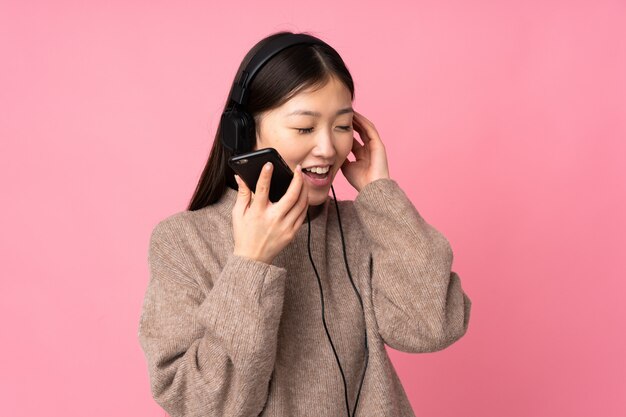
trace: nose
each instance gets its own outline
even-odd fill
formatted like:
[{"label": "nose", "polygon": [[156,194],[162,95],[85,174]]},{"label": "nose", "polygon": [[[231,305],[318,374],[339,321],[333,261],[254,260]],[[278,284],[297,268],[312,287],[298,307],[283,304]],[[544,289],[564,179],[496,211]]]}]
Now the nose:
[{"label": "nose", "polygon": [[314,156],[324,159],[333,159],[336,153],[334,137],[331,129],[324,129],[324,130],[320,130],[318,135],[316,135],[315,142],[315,146],[312,152]]}]

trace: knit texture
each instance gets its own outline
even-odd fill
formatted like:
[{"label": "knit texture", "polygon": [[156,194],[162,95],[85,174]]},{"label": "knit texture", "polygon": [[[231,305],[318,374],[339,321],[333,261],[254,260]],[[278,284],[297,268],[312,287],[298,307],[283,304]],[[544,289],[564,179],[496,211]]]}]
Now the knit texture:
[{"label": "knit texture", "polygon": [[[323,326],[319,287],[307,250],[307,219],[288,246],[269,264],[233,254],[232,211],[238,192],[229,188],[218,202],[199,210],[178,212],[160,221],[152,231],[148,255],[150,275],[139,322],[138,338],[145,355],[153,398],[172,417],[206,417],[210,416],[335,417],[346,416],[343,380]],[[366,185],[354,200],[338,201],[350,270],[364,304],[365,315],[346,272],[334,200],[329,197],[323,205],[311,207],[311,253],[322,283],[326,321],[345,374],[352,413],[365,363],[364,331],[367,326],[369,359],[356,416],[415,417],[407,397],[385,349],[385,345],[407,353],[433,352],[446,348],[466,333],[472,304],[462,288],[459,276],[451,270],[454,255],[447,239],[424,220],[394,179],[378,179]]]}]

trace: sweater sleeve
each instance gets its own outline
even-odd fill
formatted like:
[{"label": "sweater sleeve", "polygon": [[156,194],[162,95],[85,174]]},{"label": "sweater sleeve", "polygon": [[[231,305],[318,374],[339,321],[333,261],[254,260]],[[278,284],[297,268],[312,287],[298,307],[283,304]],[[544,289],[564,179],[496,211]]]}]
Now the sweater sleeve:
[{"label": "sweater sleeve", "polygon": [[395,180],[386,178],[372,181],[361,190],[354,202],[358,217],[371,244],[370,265],[373,305],[380,334],[386,344],[395,349],[409,353],[430,352],[444,349],[465,334],[470,319],[471,300],[463,291],[459,276],[451,270],[453,252],[447,239],[438,231],[424,220]]},{"label": "sweater sleeve", "polygon": [[148,258],[150,269],[150,280],[145,294],[139,326],[138,337],[147,362],[152,395],[156,402],[172,417],[229,416],[252,416],[261,413],[267,399],[270,378],[273,370],[276,352],[278,327],[282,310],[286,273],[286,269],[232,254],[225,263],[219,276],[212,277],[213,287],[206,295],[195,282],[189,258],[164,225],[160,223],[154,230],[151,237]]}]

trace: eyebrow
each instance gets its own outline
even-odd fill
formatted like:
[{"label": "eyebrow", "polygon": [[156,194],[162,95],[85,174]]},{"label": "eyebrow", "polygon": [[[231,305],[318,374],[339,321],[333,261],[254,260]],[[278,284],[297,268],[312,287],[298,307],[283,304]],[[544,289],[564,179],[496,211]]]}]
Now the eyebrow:
[{"label": "eyebrow", "polygon": [[[292,112],[286,115],[286,116],[299,115],[305,115],[317,117],[322,117],[321,113],[307,110],[296,110]],[[339,109],[341,110],[337,111],[336,115],[339,115],[347,113],[353,113],[354,111],[352,107],[346,107],[348,108]]]}]

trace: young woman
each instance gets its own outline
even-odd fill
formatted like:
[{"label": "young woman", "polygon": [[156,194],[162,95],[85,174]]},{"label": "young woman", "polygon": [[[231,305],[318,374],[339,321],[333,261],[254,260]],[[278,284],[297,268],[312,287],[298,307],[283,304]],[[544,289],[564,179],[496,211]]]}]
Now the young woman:
[{"label": "young woman", "polygon": [[[157,403],[172,416],[415,416],[385,349],[385,345],[408,353],[431,352],[444,349],[466,333],[472,303],[463,290],[458,275],[451,270],[453,255],[448,239],[425,221],[389,173],[385,148],[374,125],[352,107],[355,86],[341,57],[327,44],[298,44],[282,50],[265,64],[250,83],[247,111],[255,117],[256,137],[255,149],[274,147],[295,173],[287,193],[274,204],[267,198],[273,167],[264,168],[253,191],[225,163],[232,154],[221,144],[221,123],[217,130],[211,153],[188,209],[161,220],[152,231],[148,258],[151,276],[145,295],[138,336],[147,361],[152,394]],[[355,200],[338,201],[327,194],[339,169],[358,193]],[[258,42],[244,58],[237,74],[266,43],[292,33],[281,31]],[[355,140],[354,130],[364,143]]]}]

